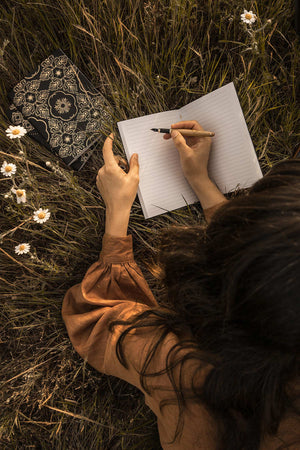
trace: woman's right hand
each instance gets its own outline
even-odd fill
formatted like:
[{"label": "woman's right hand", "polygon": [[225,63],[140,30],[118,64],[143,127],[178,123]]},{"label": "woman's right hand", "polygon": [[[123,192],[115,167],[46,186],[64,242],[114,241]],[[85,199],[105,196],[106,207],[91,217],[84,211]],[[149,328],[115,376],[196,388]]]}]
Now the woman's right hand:
[{"label": "woman's right hand", "polygon": [[172,137],[174,143],[179,153],[182,168],[184,175],[192,188],[208,180],[208,173],[207,169],[210,151],[211,149],[211,137],[184,137],[175,129],[181,129],[204,130],[202,126],[196,121],[182,121],[171,125],[172,130],[170,134],[165,134],[163,139],[169,139]]},{"label": "woman's right hand", "polygon": [[163,138],[168,139],[172,138],[174,143],[179,153],[183,172],[187,180],[197,196],[204,210],[223,203],[226,199],[215,184],[210,179],[208,175],[208,163],[211,146],[211,137],[190,137],[184,138],[176,129],[181,128],[197,130],[204,130],[197,121],[182,121],[175,124],[171,125],[172,130],[170,134],[165,134]]}]

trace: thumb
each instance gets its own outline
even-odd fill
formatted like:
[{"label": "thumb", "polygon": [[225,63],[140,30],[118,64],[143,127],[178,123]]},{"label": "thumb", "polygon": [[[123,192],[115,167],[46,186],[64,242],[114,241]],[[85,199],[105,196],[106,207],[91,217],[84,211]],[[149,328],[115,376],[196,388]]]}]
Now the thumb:
[{"label": "thumb", "polygon": [[189,149],[184,138],[181,134],[180,132],[175,129],[172,129],[171,132],[171,136],[174,143],[179,153],[185,152]]},{"label": "thumb", "polygon": [[130,161],[130,165],[129,172],[127,173],[134,175],[139,175],[139,167],[138,158],[138,154],[135,153],[131,156]]}]

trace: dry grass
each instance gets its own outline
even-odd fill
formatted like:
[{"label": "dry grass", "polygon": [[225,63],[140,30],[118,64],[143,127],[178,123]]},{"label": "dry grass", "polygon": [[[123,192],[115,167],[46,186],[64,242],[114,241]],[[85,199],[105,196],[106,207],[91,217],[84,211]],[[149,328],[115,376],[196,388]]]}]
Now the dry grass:
[{"label": "dry grass", "polygon": [[[263,171],[292,153],[293,148],[299,140],[296,74],[299,69],[299,43],[293,28],[293,2],[266,0],[260,2],[175,0],[168,1],[68,0],[55,1],[45,0],[3,0],[0,7],[0,165],[5,159],[18,165],[15,183],[28,191],[28,203],[17,205],[13,197],[4,197],[13,184],[9,178],[0,177],[1,198],[0,291],[1,295],[0,448],[73,449],[159,449],[159,444],[154,415],[143,403],[142,395],[133,387],[118,379],[101,375],[86,365],[72,349],[60,315],[62,298],[68,287],[80,281],[85,271],[97,258],[103,233],[104,207],[95,187],[95,177],[101,162],[101,145],[81,173],[74,173],[60,165],[60,171],[54,172],[44,164],[49,160],[56,163],[46,150],[26,136],[19,144],[6,138],[4,131],[9,124],[5,115],[8,104],[7,93],[19,80],[59,46],[105,96],[113,109],[115,121],[182,106],[230,81],[234,81],[256,151]],[[140,205],[136,200],[132,210],[130,230],[134,237],[136,258],[145,270],[153,240],[161,228],[173,223],[193,223],[203,219],[199,204],[144,221]],[[244,7],[255,11],[259,19],[253,28],[258,32],[250,34],[239,20]],[[51,220],[39,226],[29,219],[38,207],[47,207],[51,212]],[[14,246],[21,242],[30,242],[36,259],[14,254]],[[144,271],[153,292],[159,293],[160,286]],[[121,140],[116,138],[116,151],[123,156]],[[19,156],[20,144],[25,155]]]}]

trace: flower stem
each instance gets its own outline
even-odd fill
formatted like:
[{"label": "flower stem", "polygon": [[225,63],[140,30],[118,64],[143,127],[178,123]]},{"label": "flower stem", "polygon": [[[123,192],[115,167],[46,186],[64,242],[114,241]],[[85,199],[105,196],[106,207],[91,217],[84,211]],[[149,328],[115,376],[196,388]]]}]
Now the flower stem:
[{"label": "flower stem", "polygon": [[2,240],[6,235],[11,233],[18,229],[19,228],[24,224],[29,221],[32,220],[33,217],[31,215],[31,217],[27,219],[20,224],[16,227],[0,235],[0,239]]},{"label": "flower stem", "polygon": [[[23,161],[23,158],[12,154],[6,153],[2,151],[0,151],[0,154],[11,157],[19,161]],[[40,169],[48,173],[49,173],[49,170],[46,169],[37,164],[34,163],[30,161],[28,161],[28,164],[39,168]]]}]

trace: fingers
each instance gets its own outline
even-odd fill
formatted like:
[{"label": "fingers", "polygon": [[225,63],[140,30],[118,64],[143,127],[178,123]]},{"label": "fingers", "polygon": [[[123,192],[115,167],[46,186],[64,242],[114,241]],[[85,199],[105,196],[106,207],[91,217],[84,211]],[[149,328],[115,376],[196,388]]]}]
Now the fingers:
[{"label": "fingers", "polygon": [[191,121],[182,121],[171,125],[171,128],[177,129],[175,128],[199,130],[204,130],[203,128],[197,121],[193,120]]},{"label": "fingers", "polygon": [[114,157],[118,165],[121,169],[127,173],[129,169],[129,167],[125,159],[118,155],[114,155]]},{"label": "fingers", "polygon": [[[205,129],[196,121],[194,120],[190,121],[181,121],[171,125],[171,128],[174,129],[185,129],[200,130],[200,131]],[[163,138],[167,140],[171,138],[171,136],[168,132],[168,134],[164,134]]]},{"label": "fingers", "polygon": [[104,143],[102,151],[103,151],[103,154],[104,164],[108,166],[118,166],[118,165],[115,159],[112,148],[113,144],[113,139],[114,137],[112,132],[106,139]]},{"label": "fingers", "polygon": [[184,138],[181,134],[181,133],[175,130],[172,130],[171,132],[171,136],[176,147],[179,152],[179,153],[184,152],[186,155],[190,150],[190,148],[188,147]]},{"label": "fingers", "polygon": [[114,155],[112,147],[113,145],[113,139],[114,137],[112,132],[106,139],[104,143],[102,151],[103,151],[104,166],[105,164],[107,168],[108,167],[112,167],[115,169],[116,167],[120,167],[123,171],[127,172],[129,168],[127,163],[124,158],[123,158],[118,155]]},{"label": "fingers", "polygon": [[[114,159],[116,163],[115,169],[117,167],[127,174],[128,174],[130,169],[130,173],[134,175],[138,175],[139,173],[138,155],[137,154],[133,154],[130,160],[130,167],[128,164],[126,160],[120,156],[118,155],[114,155]],[[101,177],[105,171],[105,165],[107,168],[107,164],[104,164],[98,171],[96,178],[96,183],[101,181]],[[114,169],[113,171],[115,173],[116,173]]]},{"label": "fingers", "polygon": [[135,153],[131,156],[130,163],[129,175],[131,175],[135,177],[138,177],[139,175],[139,169],[138,154]]},{"label": "fingers", "polygon": [[101,167],[98,171],[96,178],[96,184],[98,188],[98,190],[101,184],[101,176],[103,172],[103,167]]}]

